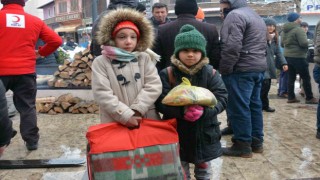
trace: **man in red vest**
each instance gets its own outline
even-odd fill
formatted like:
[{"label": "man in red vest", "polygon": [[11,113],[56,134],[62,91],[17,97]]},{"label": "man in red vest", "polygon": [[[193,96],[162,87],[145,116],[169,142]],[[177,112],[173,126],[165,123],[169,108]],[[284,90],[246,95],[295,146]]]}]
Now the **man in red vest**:
[{"label": "man in red vest", "polygon": [[[28,150],[36,150],[38,146],[39,135],[38,130],[35,103],[37,89],[36,84],[36,76],[35,72],[36,58],[40,56],[47,56],[55,51],[62,43],[62,39],[53,31],[40,19],[27,13],[25,13],[23,7],[25,4],[24,0],[1,0],[3,7],[0,11],[0,47],[1,51],[0,56],[0,78],[6,90],[12,90],[14,98],[14,104],[20,114],[20,132]],[[46,44],[35,51],[35,46],[38,38],[42,39]]]}]

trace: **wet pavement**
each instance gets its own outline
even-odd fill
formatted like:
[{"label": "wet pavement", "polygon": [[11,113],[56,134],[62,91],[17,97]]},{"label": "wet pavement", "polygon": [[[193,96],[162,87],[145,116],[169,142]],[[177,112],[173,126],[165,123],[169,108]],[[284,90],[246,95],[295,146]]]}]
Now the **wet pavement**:
[{"label": "wet pavement", "polygon": [[[276,109],[276,113],[268,113],[264,112],[264,131],[265,135],[264,152],[261,154],[254,154],[252,158],[247,158],[221,157],[212,161],[214,176],[210,179],[217,180],[215,179],[255,180],[302,179],[306,178],[313,179],[320,179],[320,140],[315,138],[316,130],[316,109],[317,105],[306,105],[303,98],[297,92],[297,97],[302,102],[293,104],[287,104],[285,99],[278,98],[276,94],[276,83],[273,82],[270,94],[270,106]],[[39,150],[28,152],[22,139],[19,134],[14,138],[1,159],[28,159],[85,157],[86,141],[85,134],[88,127],[99,122],[98,115],[92,114],[80,115],[66,114],[54,115],[38,114],[38,125],[40,129],[40,133]],[[40,179],[49,180],[81,180],[87,179],[86,174],[86,166],[74,168],[25,169],[13,170],[0,170],[0,180],[36,180]],[[231,136],[224,136],[221,141],[223,146],[231,146]],[[223,112],[218,118],[222,122],[221,129],[226,126],[226,116]],[[14,128],[18,130],[19,124],[19,116],[13,117]]]}]

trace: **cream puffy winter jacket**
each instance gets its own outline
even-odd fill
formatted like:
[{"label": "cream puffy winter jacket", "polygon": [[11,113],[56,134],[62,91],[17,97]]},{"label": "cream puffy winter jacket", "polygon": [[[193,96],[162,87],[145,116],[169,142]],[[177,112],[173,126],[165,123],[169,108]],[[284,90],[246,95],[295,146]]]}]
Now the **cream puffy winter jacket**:
[{"label": "cream puffy winter jacket", "polygon": [[101,122],[103,123],[115,121],[125,125],[131,116],[135,115],[133,110],[139,111],[145,118],[161,119],[155,109],[154,103],[162,92],[162,84],[152,57],[150,53],[146,53],[147,48],[151,47],[153,40],[153,28],[149,21],[141,14],[135,10],[125,9],[119,9],[115,11],[112,11],[107,15],[102,18],[98,33],[97,40],[101,45],[113,45],[114,43],[111,37],[111,34],[115,26],[120,22],[125,20],[129,20],[135,23],[139,29],[140,33],[140,37],[136,49],[136,59],[129,62],[122,62],[108,58],[103,55],[98,56],[94,61],[92,67],[92,88],[94,97],[100,106],[100,114]]}]

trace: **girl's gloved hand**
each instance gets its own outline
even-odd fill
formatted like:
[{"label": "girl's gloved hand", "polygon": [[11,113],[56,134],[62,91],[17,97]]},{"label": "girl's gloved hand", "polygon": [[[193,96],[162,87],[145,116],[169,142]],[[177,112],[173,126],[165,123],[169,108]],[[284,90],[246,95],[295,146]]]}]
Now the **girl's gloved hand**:
[{"label": "girl's gloved hand", "polygon": [[202,116],[204,108],[202,106],[196,105],[192,105],[190,106],[186,106],[185,108],[184,119],[188,121],[193,122],[197,120]]}]

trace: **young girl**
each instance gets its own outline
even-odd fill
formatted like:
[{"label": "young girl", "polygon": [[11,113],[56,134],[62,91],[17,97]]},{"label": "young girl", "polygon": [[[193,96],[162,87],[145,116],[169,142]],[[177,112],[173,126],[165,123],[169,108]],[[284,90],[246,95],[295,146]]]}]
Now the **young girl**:
[{"label": "young girl", "polygon": [[276,64],[281,67],[281,68],[284,72],[288,70],[287,62],[286,61],[283,55],[280,51],[280,49],[278,41],[278,33],[276,29],[276,21],[270,18],[268,18],[264,20],[267,27],[268,34],[267,41],[268,39],[267,46],[267,70],[265,71],[264,78],[262,85],[260,97],[261,97],[262,105],[263,110],[267,112],[274,112],[275,110],[276,109],[270,107],[269,104],[268,94],[271,86],[271,79],[276,79]]},{"label": "young girl", "polygon": [[[170,68],[164,69],[160,72],[160,75],[163,86],[162,94],[157,101],[157,108],[163,115],[163,119],[176,118],[178,123],[177,130],[179,135],[180,151],[180,157],[188,179],[190,180],[189,163],[195,163],[195,179],[210,179],[211,171],[210,160],[217,158],[222,154],[220,140],[221,136],[219,127],[220,123],[217,119],[217,115],[223,111],[226,107],[227,101],[227,91],[219,73],[214,70],[212,66],[208,64],[209,60],[206,56],[206,41],[203,35],[190,25],[184,25],[175,39],[175,49],[174,54],[171,59],[172,64]],[[182,77],[188,78],[193,86],[203,87],[209,89],[216,97],[219,103],[213,108],[204,106],[194,105],[182,107],[180,106],[167,106],[161,103],[162,100],[174,86],[179,85]],[[170,76],[175,78],[175,82],[170,82]]]},{"label": "young girl", "polygon": [[161,119],[155,110],[154,103],[161,93],[162,87],[161,81],[154,63],[150,55],[145,52],[153,43],[153,30],[152,26],[146,18],[140,12],[130,9],[117,9],[110,12],[102,18],[97,36],[97,40],[102,48],[102,54],[95,59],[92,66],[92,88],[94,97],[100,106],[100,117],[102,123],[111,122],[118,122],[130,128],[137,128],[142,117],[157,119]]}]

